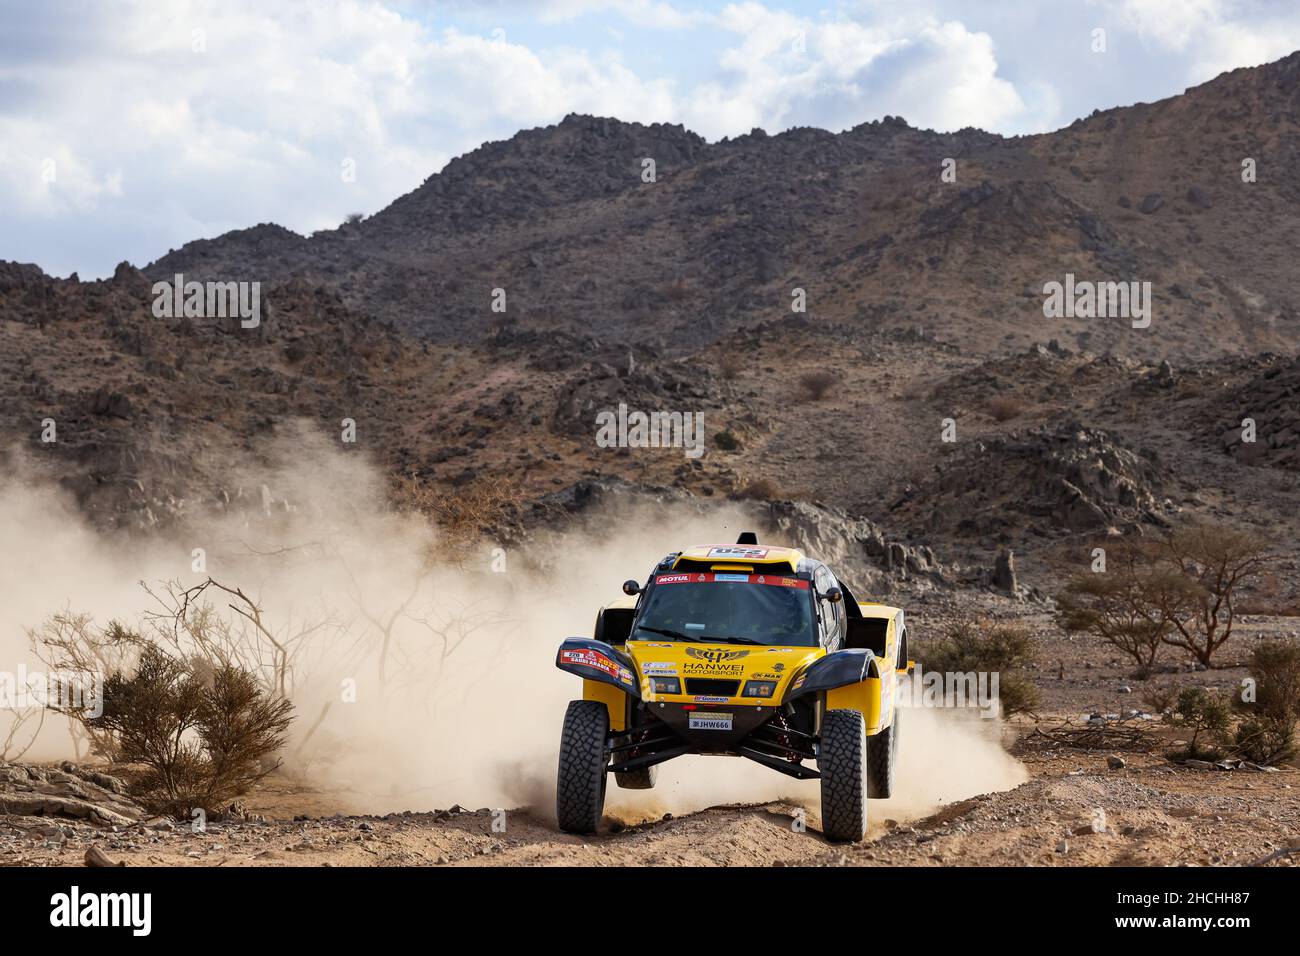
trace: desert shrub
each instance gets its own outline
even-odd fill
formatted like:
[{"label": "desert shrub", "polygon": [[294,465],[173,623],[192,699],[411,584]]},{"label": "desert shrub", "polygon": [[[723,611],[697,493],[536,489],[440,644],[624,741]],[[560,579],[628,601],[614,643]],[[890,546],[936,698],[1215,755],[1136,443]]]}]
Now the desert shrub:
[{"label": "desert shrub", "polygon": [[1267,545],[1255,534],[1208,522],[1196,522],[1174,530],[1159,545],[1165,565],[1182,576],[1182,588],[1167,588],[1161,592],[1161,610],[1172,626],[1164,637],[1165,642],[1185,649],[1200,663],[1209,668],[1214,652],[1230,639],[1236,615],[1234,602],[1242,586],[1256,578],[1266,570],[1268,555]]},{"label": "desert shrub", "polygon": [[196,808],[215,814],[279,766],[271,758],[283,745],[293,712],[290,701],[270,697],[254,676],[229,663],[197,667],[147,645],[131,673],[116,671],[103,682],[101,713],[83,717],[89,727],[112,737],[120,760],[144,764],[147,770],[131,784],[133,795],[149,810],[183,818]]},{"label": "desert shrub", "polygon": [[728,352],[722,356],[718,363],[719,371],[723,380],[735,380],[744,369],[746,364],[744,358],[733,352]]},{"label": "desert shrub", "polygon": [[816,370],[802,373],[798,379],[800,387],[804,390],[805,395],[812,401],[820,401],[839,380],[839,376],[827,370]]},{"label": "desert shrub", "polygon": [[1222,753],[1213,746],[1202,748],[1203,738],[1215,742],[1223,741],[1229,730],[1231,721],[1231,711],[1227,702],[1221,697],[1203,688],[1183,688],[1179,693],[1172,711],[1165,715],[1165,721],[1171,726],[1191,734],[1186,748],[1179,756],[1196,759],[1217,759]]},{"label": "desert shrub", "polygon": [[733,497],[740,500],[756,500],[767,501],[781,498],[781,491],[775,482],[771,479],[763,477],[748,479],[733,493]]},{"label": "desert shrub", "polygon": [[1037,660],[1037,646],[1029,631],[1018,624],[996,621],[980,617],[964,616],[950,622],[941,628],[936,642],[926,647],[921,656],[923,671],[950,673],[982,672],[998,674],[998,694],[1001,713],[1005,718],[1019,713],[1032,713],[1039,703],[1038,690],[1025,670]]},{"label": "desert shrub", "polygon": [[1025,410],[1027,406],[1022,400],[1011,396],[998,396],[990,400],[987,406],[988,413],[998,422],[1004,422],[1020,416]]},{"label": "desert shrub", "polygon": [[1155,561],[1150,547],[1142,543],[1125,543],[1109,549],[1108,571],[1103,572],[1081,571],[1067,578],[1064,589],[1057,597],[1056,621],[1066,633],[1086,633],[1094,635],[1132,658],[1137,666],[1136,677],[1146,679],[1152,672],[1171,625],[1162,609],[1170,606],[1165,592],[1180,592],[1185,586],[1180,577]]},{"label": "desert shrub", "polygon": [[1291,757],[1296,751],[1295,725],[1300,718],[1300,644],[1293,641],[1272,641],[1258,645],[1252,653],[1248,670],[1254,681],[1253,694],[1243,694],[1236,704],[1236,709],[1243,715],[1234,735],[1235,746],[1244,758],[1258,763],[1268,764]]},{"label": "desert shrub", "polygon": [[509,478],[480,478],[458,488],[445,489],[411,475],[398,480],[394,497],[399,510],[418,512],[434,522],[445,541],[455,546],[452,551],[462,553],[520,506],[523,495],[518,483]]},{"label": "desert shrub", "polygon": [[1216,524],[1196,522],[1179,527],[1157,540],[1112,546],[1107,572],[1082,571],[1068,579],[1058,598],[1058,623],[1067,631],[1092,633],[1133,657],[1141,677],[1151,674],[1161,644],[1182,648],[1203,666],[1211,667],[1214,654],[1230,639],[1238,612],[1237,602],[1242,588],[1265,572],[1269,558],[1268,548],[1256,535]]},{"label": "desert shrub", "polygon": [[715,434],[713,438],[714,445],[719,449],[725,451],[733,451],[741,448],[741,442],[733,433],[728,430],[724,430]]}]

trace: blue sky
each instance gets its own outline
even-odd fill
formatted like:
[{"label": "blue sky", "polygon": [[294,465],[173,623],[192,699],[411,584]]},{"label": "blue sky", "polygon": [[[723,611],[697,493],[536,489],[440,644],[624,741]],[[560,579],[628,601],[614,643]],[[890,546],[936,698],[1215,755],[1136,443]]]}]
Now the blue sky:
[{"label": "blue sky", "polygon": [[[301,0],[49,0],[0,2],[0,259],[35,262],[54,275],[104,276],[123,258],[141,266],[184,242],[271,220],[303,233],[337,225],[348,212],[374,213],[464,151],[577,111],[645,122],[680,122],[712,141],[759,126],[773,132],[805,124],[837,131],[890,114],[940,131],[971,125],[1007,135],[1048,132],[1096,109],[1167,97],[1229,69],[1272,61],[1300,47],[1300,4],[1275,0],[872,0],[833,3],[522,0],[472,3],[366,0],[308,3]],[[1105,31],[1105,51],[1095,50],[1097,29]]]}]

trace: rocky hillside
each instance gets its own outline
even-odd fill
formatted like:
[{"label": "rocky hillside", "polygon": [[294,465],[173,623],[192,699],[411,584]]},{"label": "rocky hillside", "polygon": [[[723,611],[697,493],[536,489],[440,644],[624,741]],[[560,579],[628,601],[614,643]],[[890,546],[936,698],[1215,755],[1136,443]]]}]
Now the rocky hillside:
[{"label": "rocky hillside", "polygon": [[[268,224],[187,245],[144,269],[151,278],[182,274],[279,282],[298,275],[341,294],[345,303],[438,341],[481,340],[504,322],[535,330],[598,330],[602,337],[681,350],[710,343],[733,330],[789,313],[792,289],[807,290],[809,316],[865,329],[919,329],[979,353],[1018,349],[1053,336],[1069,346],[1156,360],[1293,349],[1300,340],[1297,279],[1287,260],[1300,241],[1295,168],[1300,122],[1299,53],[1265,67],[1235,71],[1169,100],[1108,110],[1048,135],[1008,139],[968,129],[949,135],[917,130],[892,116],[836,135],[805,128],[770,137],[761,131],[712,144],[679,127],[573,115],[554,127],[527,131],[467,154],[367,220],[305,238]],[[1140,331],[1121,318],[1043,318],[1043,285],[1069,273],[1084,281],[1151,282],[1153,325]],[[505,315],[489,308],[496,287],[508,293]],[[944,159],[956,160],[955,182],[941,180]],[[655,160],[656,182],[642,181],[644,158]],[[1255,182],[1242,182],[1246,160],[1254,162]]]},{"label": "rocky hillside", "polygon": [[[1173,99],[1103,112],[1050,135],[1007,140],[974,130],[935,135],[890,117],[838,135],[809,129],[709,143],[682,129],[579,116],[476,149],[369,219],[308,238],[268,224],[189,244],[140,271],[125,262],[107,281],[53,280],[34,267],[0,262],[0,453],[13,469],[20,458],[66,488],[99,527],[145,530],[211,507],[259,512],[293,505],[293,492],[251,479],[271,437],[305,429],[395,478],[413,475],[447,492],[509,480],[531,502],[608,480],[710,500],[737,498],[769,507],[812,507],[848,541],[865,574],[954,581],[1013,547],[1032,581],[1033,557],[1097,534],[1142,533],[1194,515],[1258,526],[1285,543],[1299,540],[1297,274],[1286,258],[1300,243],[1294,164],[1300,108],[1300,53],[1262,68],[1231,73]],[[1156,311],[1148,330],[1122,320],[1043,318],[1041,284],[1070,272],[1085,280],[1151,281]],[[263,283],[261,324],[153,316],[152,282],[175,275]],[[707,454],[693,459],[678,449],[601,448],[595,441],[595,414],[618,406],[703,414]],[[793,288],[807,290],[808,313],[790,314]],[[940,181],[943,158],[957,159],[957,182]],[[1256,160],[1257,182],[1242,182],[1241,158]],[[642,182],[642,157],[655,158],[657,182]],[[1254,419],[1258,441],[1241,442],[1242,419]],[[491,311],[492,289],[505,289],[506,312]]]}]

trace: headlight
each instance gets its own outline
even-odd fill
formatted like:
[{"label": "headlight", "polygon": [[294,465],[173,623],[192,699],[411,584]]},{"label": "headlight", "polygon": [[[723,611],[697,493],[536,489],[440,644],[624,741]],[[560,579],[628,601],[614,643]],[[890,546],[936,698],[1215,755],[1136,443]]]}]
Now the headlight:
[{"label": "headlight", "polygon": [[773,681],[748,681],[744,687],[742,696],[748,697],[765,698],[772,697],[778,682]]},{"label": "headlight", "polygon": [[680,683],[678,678],[654,677],[651,680],[653,691],[658,694],[663,694],[676,695],[680,694]]}]

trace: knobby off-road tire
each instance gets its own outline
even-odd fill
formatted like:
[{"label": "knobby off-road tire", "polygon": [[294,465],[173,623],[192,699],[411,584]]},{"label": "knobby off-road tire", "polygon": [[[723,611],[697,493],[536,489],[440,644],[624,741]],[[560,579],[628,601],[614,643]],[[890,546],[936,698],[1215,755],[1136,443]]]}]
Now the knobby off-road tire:
[{"label": "knobby off-road tire", "polygon": [[631,771],[615,773],[617,785],[623,789],[641,790],[652,789],[656,781],[658,764]]},{"label": "knobby off-road tire", "polygon": [[894,716],[890,727],[878,734],[868,739],[868,797],[872,799],[890,798],[893,794],[899,730],[899,712],[895,704]]},{"label": "knobby off-road tire", "polygon": [[859,841],[865,836],[867,824],[867,745],[863,715],[849,708],[826,711],[822,726],[818,763],[821,779],[821,810],[823,834],[830,840]]},{"label": "knobby off-road tire", "polygon": [[609,758],[607,743],[609,725],[607,708],[601,701],[571,701],[566,712],[561,741],[557,785],[557,815],[560,828],[566,832],[588,834],[595,832],[602,816],[606,790],[606,768]]}]

